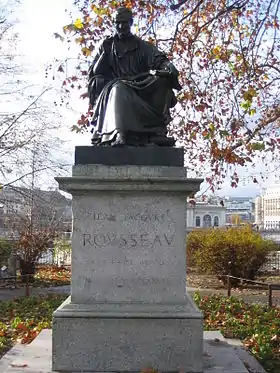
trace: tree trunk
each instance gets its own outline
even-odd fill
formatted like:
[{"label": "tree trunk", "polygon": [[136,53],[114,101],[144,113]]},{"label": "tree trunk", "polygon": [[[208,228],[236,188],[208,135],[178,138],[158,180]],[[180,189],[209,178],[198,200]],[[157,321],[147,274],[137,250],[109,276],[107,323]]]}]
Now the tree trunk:
[{"label": "tree trunk", "polygon": [[25,282],[29,281],[27,282],[32,282],[34,281],[35,267],[35,263],[33,262],[27,262],[22,259],[20,259],[20,264],[21,282],[27,283]]}]

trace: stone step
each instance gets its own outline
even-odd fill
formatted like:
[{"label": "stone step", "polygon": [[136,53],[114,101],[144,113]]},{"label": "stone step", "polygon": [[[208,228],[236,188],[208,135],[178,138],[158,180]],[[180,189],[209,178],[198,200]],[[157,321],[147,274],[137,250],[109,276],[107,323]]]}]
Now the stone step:
[{"label": "stone step", "polygon": [[5,371],[9,368],[13,361],[23,358],[25,354],[27,347],[26,345],[18,344],[17,344],[9,350],[0,360],[0,373],[5,373]]},{"label": "stone step", "polygon": [[[229,340],[225,339],[220,332],[215,331],[211,332],[204,332],[204,352],[203,357],[204,373],[266,373],[254,357],[244,350],[236,340]],[[29,346],[17,345],[10,350],[0,361],[0,373],[51,373],[51,351],[52,331],[47,329],[42,331],[34,341]]]}]

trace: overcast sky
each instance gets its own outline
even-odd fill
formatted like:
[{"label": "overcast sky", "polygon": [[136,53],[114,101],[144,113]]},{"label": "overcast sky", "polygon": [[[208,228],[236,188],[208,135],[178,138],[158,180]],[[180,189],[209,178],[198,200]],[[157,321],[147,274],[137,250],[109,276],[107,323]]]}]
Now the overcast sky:
[{"label": "overcast sky", "polygon": [[[66,43],[62,43],[53,37],[54,32],[61,32],[62,26],[69,23],[68,13],[64,9],[72,9],[72,0],[23,0],[21,4],[17,9],[14,15],[18,20],[16,28],[19,34],[19,42],[17,49],[22,64],[27,69],[28,79],[31,82],[38,85],[44,85],[51,83],[45,79],[45,66],[55,58],[62,59],[68,54]],[[74,113],[65,109],[61,109],[61,113],[65,119],[65,126],[61,128],[60,135],[65,139],[69,140],[69,145],[72,155],[70,162],[73,161],[74,145],[90,145],[90,133],[81,135],[73,134],[69,129],[71,125],[75,124],[79,115],[86,107],[86,102],[77,99],[74,103],[76,111]],[[271,172],[268,181],[259,185],[248,181],[248,175],[252,175],[257,174],[259,170],[249,170],[241,169],[240,174],[244,178],[237,189],[232,189],[227,182],[223,189],[217,194],[224,195],[254,196],[260,192],[260,188],[275,182],[275,172]],[[54,100],[54,96],[50,96],[46,98],[52,104]],[[54,85],[59,88],[59,82],[53,82]]]}]

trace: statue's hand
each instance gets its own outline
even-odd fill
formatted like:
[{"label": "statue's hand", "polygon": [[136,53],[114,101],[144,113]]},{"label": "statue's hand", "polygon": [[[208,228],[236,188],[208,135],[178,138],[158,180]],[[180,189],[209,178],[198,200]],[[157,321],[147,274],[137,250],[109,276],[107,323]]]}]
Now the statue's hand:
[{"label": "statue's hand", "polygon": [[170,78],[172,82],[172,88],[176,89],[176,90],[180,91],[182,88],[178,80],[179,72],[173,64],[169,61],[166,61],[162,67],[162,68],[170,74]]},{"label": "statue's hand", "polygon": [[163,69],[167,71],[172,75],[175,77],[178,77],[179,76],[179,72],[176,68],[172,63],[168,61],[164,64]]}]

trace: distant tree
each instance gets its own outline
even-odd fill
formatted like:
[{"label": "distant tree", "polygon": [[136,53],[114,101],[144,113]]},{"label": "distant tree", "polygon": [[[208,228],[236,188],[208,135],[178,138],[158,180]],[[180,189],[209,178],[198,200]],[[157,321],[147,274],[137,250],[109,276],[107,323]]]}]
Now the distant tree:
[{"label": "distant tree", "polygon": [[[43,254],[47,252],[50,247],[56,235],[55,231],[48,229],[43,230],[28,230],[20,232],[20,237],[17,243],[17,254],[20,260],[20,269],[22,277],[22,281],[24,282],[28,280],[32,282],[34,277],[36,265]],[[27,280],[26,275],[29,275]]]},{"label": "distant tree", "polygon": [[[179,103],[175,109],[173,122],[170,127],[170,133],[176,136],[180,143],[185,147],[188,170],[201,174],[208,173],[207,180],[213,190],[221,185],[225,177],[230,175],[232,187],[236,187],[239,181],[237,166],[255,165],[260,160],[266,163],[272,160],[279,161],[280,137],[279,129],[280,107],[279,93],[280,85],[280,43],[279,16],[280,0],[187,0],[179,1],[153,0],[149,1],[135,0],[96,0],[73,0],[80,12],[80,17],[63,27],[64,34],[55,33],[56,37],[69,43],[76,43],[80,49],[76,60],[75,70],[69,68],[69,60],[60,63],[56,68],[63,76],[63,86],[68,94],[73,88],[84,93],[88,66],[92,59],[92,55],[100,40],[112,32],[112,14],[118,6],[123,5],[132,8],[134,15],[134,24],[136,34],[155,44],[166,53],[180,71],[180,79],[183,89],[177,96]],[[90,107],[88,112],[83,114],[77,124],[71,128],[78,132],[88,129],[91,112]],[[257,182],[256,178],[252,175],[252,181]]]},{"label": "distant tree", "polygon": [[18,211],[11,212],[6,218],[5,226],[15,235],[17,241],[15,245],[18,257],[20,258],[20,269],[24,280],[24,275],[31,275],[30,280],[32,281],[36,265],[46,252],[53,248],[54,240],[61,236],[68,228],[69,220],[69,214],[68,210],[71,202],[68,200],[57,191],[43,191],[36,189],[12,188],[20,200]]},{"label": "distant tree", "polygon": [[[16,22],[13,15],[13,11],[20,3],[16,0],[3,0],[0,6],[0,76],[1,80],[0,95],[0,184],[1,186],[13,183],[24,178],[26,174],[28,175],[32,172],[38,173],[44,170],[50,170],[56,168],[56,174],[66,164],[53,155],[58,152],[62,146],[62,140],[56,139],[52,132],[60,126],[60,117],[56,109],[45,100],[45,96],[52,90],[51,85],[39,86],[29,82],[28,74],[17,53],[18,37],[14,27]],[[37,157],[36,162],[31,171],[34,150],[37,150]]]},{"label": "distant tree", "polygon": [[7,265],[8,261],[9,258],[12,252],[13,246],[13,244],[9,241],[5,239],[1,238],[0,241],[0,269],[3,265]]}]

